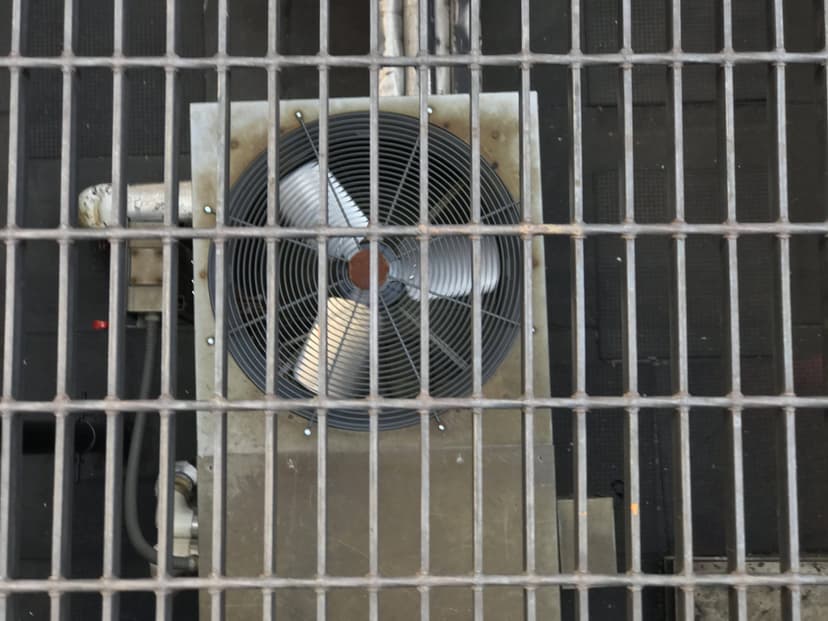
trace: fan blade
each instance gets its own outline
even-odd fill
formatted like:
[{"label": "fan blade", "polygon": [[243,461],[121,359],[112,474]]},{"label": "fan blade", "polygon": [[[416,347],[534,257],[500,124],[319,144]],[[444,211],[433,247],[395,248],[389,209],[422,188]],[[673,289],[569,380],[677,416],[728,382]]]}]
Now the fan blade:
[{"label": "fan blade", "polygon": [[[327,299],[327,311],[328,315],[327,328],[328,333],[327,364],[329,396],[337,398],[345,398],[361,396],[359,383],[355,381],[359,372],[368,359],[370,336],[370,312],[367,306],[345,298],[331,297]],[[320,319],[316,320],[298,357],[293,372],[294,378],[306,388],[315,393],[319,393],[318,375],[320,352]]]},{"label": "fan blade", "polygon": [[[429,245],[429,298],[442,297],[462,297],[472,293],[472,241],[466,236],[446,236],[434,238]],[[500,276],[500,264],[497,243],[493,238],[485,237],[480,241],[480,285],[482,294],[491,291],[498,283]],[[421,293],[419,268],[417,262],[419,255],[416,243],[412,241],[412,251],[405,253],[405,257],[401,263],[399,279],[408,285],[407,292],[412,299],[419,300]]]},{"label": "fan blade", "polygon": [[[300,228],[311,228],[320,224],[320,211],[319,206],[321,201],[319,164],[315,162],[309,162],[285,176],[280,182],[280,211],[289,226]],[[328,222],[331,227],[367,227],[368,222],[367,218],[332,173],[328,170]],[[360,238],[348,237],[339,237],[328,240],[328,254],[346,259],[357,251]]]}]

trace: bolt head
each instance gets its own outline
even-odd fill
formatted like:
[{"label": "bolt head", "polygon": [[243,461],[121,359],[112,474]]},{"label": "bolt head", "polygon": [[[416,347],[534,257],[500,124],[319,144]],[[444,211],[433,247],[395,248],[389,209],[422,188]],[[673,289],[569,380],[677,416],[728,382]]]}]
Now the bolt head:
[{"label": "bolt head", "polygon": [[303,115],[301,111],[297,110],[295,113],[295,115],[297,119],[302,119],[303,117]]},{"label": "bolt head", "polygon": [[444,432],[446,431],[446,425],[441,422],[442,423],[438,423],[437,427],[439,431]]},{"label": "bolt head", "polygon": [[429,115],[433,114],[433,108],[430,106],[427,107],[427,112]]},{"label": "bolt head", "polygon": [[204,213],[209,214],[215,213],[213,211],[213,208],[209,205],[205,205],[203,208]]},{"label": "bolt head", "polygon": [[312,435],[312,431],[310,427],[309,426],[304,428],[303,433],[306,437],[310,437]]},{"label": "bolt head", "polygon": [[213,336],[209,336],[208,338],[207,336],[206,342],[209,346],[213,346],[215,343],[215,339]]}]

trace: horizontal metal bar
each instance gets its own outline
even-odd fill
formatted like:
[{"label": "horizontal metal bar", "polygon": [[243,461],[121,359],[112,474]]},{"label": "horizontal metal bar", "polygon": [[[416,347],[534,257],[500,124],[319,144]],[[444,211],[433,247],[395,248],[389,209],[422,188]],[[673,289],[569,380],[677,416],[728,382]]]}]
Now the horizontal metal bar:
[{"label": "horizontal metal bar", "polygon": [[239,577],[180,577],[128,579],[118,578],[90,579],[25,579],[0,581],[0,594],[41,592],[52,594],[63,592],[93,592],[107,593],[164,590],[171,591],[192,590],[213,591],[277,589],[306,589],[311,590],[342,589],[376,589],[454,587],[534,587],[563,586],[597,588],[628,587],[666,587],[671,588],[692,587],[697,588],[721,586],[764,587],[828,587],[828,575],[791,573],[773,574],[695,574],[691,575],[649,574],[614,574],[580,573],[575,574],[515,574],[417,575],[388,577],[354,576],[331,576],[300,578],[261,576]]},{"label": "horizontal metal bar", "polygon": [[792,395],[738,395],[711,397],[684,395],[646,396],[627,395],[621,396],[592,396],[582,395],[570,397],[543,397],[505,399],[495,398],[442,398],[438,397],[338,399],[334,398],[296,399],[263,398],[255,400],[237,400],[216,398],[212,400],[175,400],[163,396],[156,400],[75,400],[58,402],[54,401],[7,401],[0,403],[0,414],[15,412],[22,414],[60,410],[67,412],[86,412],[100,410],[115,412],[156,411],[163,409],[174,411],[228,411],[239,412],[263,410],[273,410],[287,415],[290,410],[315,408],[325,410],[341,408],[368,410],[372,408],[403,408],[415,410],[435,410],[479,408],[488,409],[533,408],[594,409],[641,408],[653,409],[686,407],[699,408],[741,408],[745,410],[789,407],[803,409],[815,409],[828,408],[828,396],[805,397]]},{"label": "horizontal metal bar", "polygon": [[360,236],[368,239],[394,235],[408,237],[451,235],[484,236],[519,235],[524,237],[541,235],[581,237],[595,235],[619,235],[627,237],[658,235],[714,235],[731,237],[743,235],[828,235],[828,222],[793,223],[789,222],[773,222],[702,224],[679,222],[656,224],[644,224],[628,222],[613,224],[583,223],[559,224],[542,224],[524,223],[509,225],[469,224],[443,225],[405,225],[395,226],[376,224],[362,228],[321,226],[314,228],[300,228],[256,226],[243,227],[201,228],[194,229],[183,227],[129,228],[113,227],[108,229],[12,228],[0,230],[0,241],[23,240],[57,241],[66,240],[180,239],[288,238],[295,237],[311,238],[346,237]]},{"label": "horizontal metal bar", "polygon": [[49,56],[40,57],[13,55],[0,57],[0,67],[31,68],[97,67],[104,68],[160,68],[225,70],[235,68],[250,68],[315,67],[319,68],[344,67],[376,68],[380,66],[397,67],[461,67],[554,65],[569,66],[612,65],[673,65],[677,63],[692,64],[822,64],[828,61],[828,50],[808,52],[776,51],[730,51],[701,53],[697,52],[671,51],[648,53],[623,52],[607,53],[529,53],[495,54],[470,53],[447,56],[427,54],[417,56],[345,55],[334,55],[323,53],[311,55],[290,55],[183,57],[176,55],[144,56]]}]

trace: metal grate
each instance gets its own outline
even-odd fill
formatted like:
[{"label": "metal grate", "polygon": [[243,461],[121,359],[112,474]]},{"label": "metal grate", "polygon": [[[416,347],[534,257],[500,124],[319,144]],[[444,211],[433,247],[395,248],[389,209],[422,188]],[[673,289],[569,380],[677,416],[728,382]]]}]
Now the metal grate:
[{"label": "metal grate", "polygon": [[[210,594],[213,619],[222,619],[226,591],[249,588],[264,593],[264,619],[274,619],[276,591],[301,588],[316,590],[318,619],[325,619],[329,589],[366,590],[371,619],[379,619],[378,591],[401,586],[419,589],[421,619],[430,619],[430,594],[436,587],[463,587],[473,591],[474,619],[483,619],[483,589],[500,586],[520,587],[525,593],[525,619],[537,619],[536,593],[543,586],[575,587],[578,618],[588,618],[590,589],[626,588],[629,619],[642,619],[642,590],[651,586],[675,589],[679,618],[694,617],[694,589],[712,585],[729,588],[731,618],[747,620],[747,588],[763,586],[781,587],[785,618],[800,619],[802,587],[828,585],[828,576],[801,574],[797,480],[796,411],[826,408],[828,397],[797,395],[794,386],[791,285],[791,237],[828,234],[828,222],[793,222],[789,219],[786,78],[791,64],[827,65],[828,49],[798,53],[785,50],[783,0],[771,2],[772,50],[733,51],[733,1],[721,0],[721,52],[683,52],[680,0],[671,0],[670,50],[638,53],[632,48],[632,0],[620,0],[620,51],[582,51],[582,5],[572,0],[569,53],[540,53],[530,49],[530,0],[520,0],[520,51],[495,55],[481,53],[480,0],[471,0],[469,52],[442,57],[429,52],[428,3],[419,3],[419,54],[405,58],[380,56],[378,2],[370,2],[370,52],[362,55],[332,55],[329,49],[329,0],[319,0],[319,53],[289,56],[279,53],[279,2],[268,0],[268,47],[263,56],[228,56],[228,0],[218,0],[217,54],[206,58],[179,55],[179,3],[166,1],[166,53],[139,57],[125,55],[125,1],[114,0],[112,56],[77,56],[76,2],[64,1],[63,52],[49,57],[25,54],[26,0],[12,0],[10,53],[0,58],[0,68],[9,72],[8,222],[0,234],[5,244],[5,298],[3,363],[2,440],[0,459],[0,618],[11,618],[14,595],[49,593],[53,620],[62,617],[69,593],[101,593],[104,620],[119,618],[119,594],[137,591],[155,592],[158,619],[171,619],[171,594],[194,588]],[[531,330],[522,331],[523,397],[516,400],[482,397],[481,281],[474,278],[472,324],[473,397],[465,399],[431,397],[428,346],[420,346],[421,396],[393,400],[378,396],[377,240],[390,232],[420,240],[420,283],[427,289],[429,238],[448,235],[471,236],[473,274],[481,274],[481,237],[512,234],[522,238],[522,326],[533,325],[531,244],[535,235],[570,239],[572,256],[573,395],[537,398],[532,379],[534,356]],[[317,241],[320,308],[327,306],[327,237],[365,234],[371,247],[370,395],[363,399],[333,399],[321,388],[318,398],[286,399],[277,396],[276,288],[268,278],[266,347],[268,363],[265,396],[257,401],[227,401],[226,250],[230,241],[255,235],[266,239],[269,273],[276,273],[277,240],[297,236]],[[298,67],[318,69],[320,183],[326,183],[329,85],[332,69],[367,68],[370,76],[370,211],[367,229],[321,227],[287,231],[278,228],[277,188],[268,184],[266,226],[236,228],[224,219],[228,202],[230,71],[241,67],[266,70],[270,118],[279,119],[280,71]],[[571,138],[570,221],[558,224],[534,222],[525,199],[520,224],[489,225],[481,221],[479,96],[483,69],[503,66],[520,70],[521,150],[521,200],[529,194],[529,98],[531,71],[546,65],[560,66],[568,72]],[[330,576],[326,564],[326,469],[328,412],[333,408],[362,409],[369,416],[369,574],[356,577]],[[433,411],[448,408],[470,408],[473,418],[473,573],[439,576],[430,570],[430,422]],[[275,434],[278,411],[309,408],[317,411],[317,576],[306,578],[275,575]],[[418,410],[421,429],[420,572],[405,576],[380,575],[378,538],[379,414],[384,407]],[[507,576],[483,572],[482,438],[487,410],[520,407],[524,415],[525,571]],[[171,575],[171,541],[173,442],[176,413],[191,410],[212,412],[216,420],[212,530],[201,542],[212,549],[210,575],[197,578]],[[467,224],[431,225],[428,219],[428,77],[432,67],[468,68],[471,124],[471,221]],[[378,169],[379,68],[383,66],[412,67],[419,74],[420,224],[388,228],[378,221]],[[233,412],[265,411],[267,430],[264,566],[259,576],[236,577],[225,575],[227,415]],[[536,571],[534,417],[552,407],[572,411],[576,572],[545,575]],[[194,69],[214,71],[221,119],[216,229],[178,228],[177,203],[181,72]],[[624,411],[626,574],[600,575],[587,571],[587,412],[620,408]],[[160,413],[158,576],[134,579],[120,575],[123,413],[146,410]],[[175,398],[178,239],[210,238],[215,246],[215,397],[205,401]],[[686,246],[689,236],[722,240],[726,247],[727,347],[729,354],[726,395],[691,395],[688,380],[688,316]],[[125,123],[127,72],[147,68],[164,69],[164,177],[167,209],[161,227],[126,227]],[[690,410],[728,409],[728,574],[694,574],[691,510]],[[161,239],[163,250],[161,397],[150,400],[127,399],[124,392],[126,241],[132,239]],[[71,491],[73,414],[93,410],[107,412],[103,576],[95,579],[69,578],[66,512]],[[56,396],[53,400],[21,400],[19,392],[21,300],[19,289],[23,245],[35,241],[52,242],[59,248]],[[737,221],[734,68],[759,63],[770,64],[775,153],[770,178],[776,216],[773,222]],[[609,396],[588,395],[585,240],[606,235],[623,237],[623,393]],[[775,238],[774,276],[778,290],[778,385],[758,396],[742,394],[738,251],[741,238],[763,235]],[[723,123],[719,177],[727,201],[723,222],[692,223],[685,220],[684,70],[695,65],[716,66]],[[78,72],[90,67],[112,71],[112,184],[115,226],[99,230],[77,228],[75,215]],[[37,68],[59,70],[62,76],[59,226],[38,229],[21,226],[26,197],[23,181],[27,72]],[[748,574],[746,562],[742,424],[753,410],[777,410],[781,574]],[[27,580],[16,573],[20,454],[21,421],[38,413],[54,414],[55,436],[51,578]],[[643,409],[670,410],[675,442],[675,574],[643,572],[641,558],[639,412]],[[668,174],[673,218],[667,223],[637,222],[635,206],[633,71],[640,66],[667,67],[673,164]],[[591,223],[584,220],[584,75],[589,67],[608,65],[619,71],[621,151],[618,223]],[[97,241],[110,245],[106,399],[69,398],[76,245],[83,241]],[[671,395],[650,397],[639,393],[636,243],[648,235],[671,239],[673,270],[671,284],[674,379]],[[270,126],[266,161],[273,172],[278,166],[279,127]],[[420,297],[420,340],[425,343],[430,332],[428,296]],[[319,386],[325,387],[327,368],[319,364]],[[322,192],[321,218],[325,219],[327,192]],[[323,312],[320,326],[323,343],[327,328]]]}]

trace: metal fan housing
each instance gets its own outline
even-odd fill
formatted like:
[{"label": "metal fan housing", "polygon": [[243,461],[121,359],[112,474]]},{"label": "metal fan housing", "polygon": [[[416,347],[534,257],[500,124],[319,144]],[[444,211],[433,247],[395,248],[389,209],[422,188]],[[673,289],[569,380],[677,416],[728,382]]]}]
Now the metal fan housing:
[{"label": "metal fan housing", "polygon": [[[320,339],[320,309],[318,305],[318,246],[313,238],[281,239],[278,250],[278,313],[279,351],[277,392],[288,399],[316,397],[319,359],[327,356],[328,396],[355,399],[368,394],[369,370],[368,242],[361,236],[330,238],[327,243],[327,349]],[[430,392],[435,397],[461,397],[470,393],[472,384],[472,279],[471,240],[461,236],[434,237],[429,244]],[[420,259],[417,238],[388,235],[379,241],[378,375],[380,395],[393,398],[415,398],[420,390]],[[265,307],[268,282],[265,241],[253,236],[227,242],[227,311],[228,351],[247,377],[264,392],[267,376]],[[331,115],[328,123],[327,222],[332,226],[365,228],[370,200],[370,117],[366,111]],[[519,328],[520,243],[516,237],[486,236],[481,240],[482,346],[480,365],[484,382],[493,374],[510,349]],[[383,112],[378,115],[378,222],[389,225],[416,225],[420,219],[419,120],[407,115]],[[307,229],[321,223],[320,172],[318,162],[318,124],[310,121],[286,133],[280,141],[279,164],[280,225]],[[431,224],[464,224],[471,220],[471,153],[469,145],[443,127],[429,125],[428,193]],[[225,222],[232,226],[264,226],[267,221],[267,158],[263,152],[242,172],[232,187]],[[487,160],[480,159],[480,219],[487,224],[512,224],[519,221],[519,206]],[[363,410],[331,409],[328,424],[345,429],[367,430],[368,420]],[[381,410],[380,427],[387,430],[419,422],[417,411],[387,408]],[[209,276],[211,298],[214,302],[214,257],[211,249]],[[312,419],[315,412],[300,410],[299,414]]]}]

